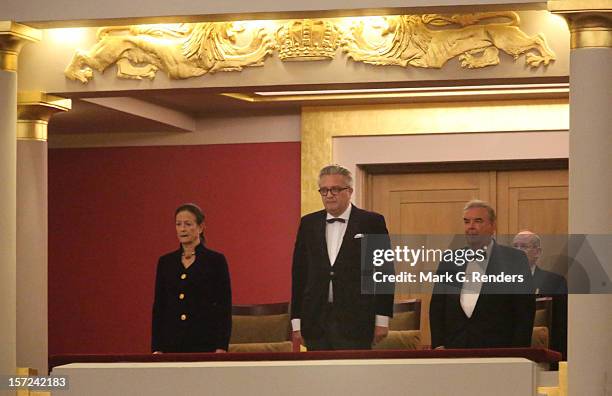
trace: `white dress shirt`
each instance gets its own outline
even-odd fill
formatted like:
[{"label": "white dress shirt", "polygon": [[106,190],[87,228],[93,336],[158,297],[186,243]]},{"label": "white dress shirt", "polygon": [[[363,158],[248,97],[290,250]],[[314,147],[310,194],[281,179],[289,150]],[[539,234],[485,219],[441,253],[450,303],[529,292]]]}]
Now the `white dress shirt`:
[{"label": "white dress shirt", "polygon": [[482,282],[473,282],[472,273],[486,274],[486,272],[492,248],[494,243],[492,238],[490,242],[485,248],[486,252],[486,256],[485,260],[481,261],[474,260],[467,263],[465,273],[466,281],[462,288],[460,296],[460,304],[464,312],[468,318],[471,318],[479,297],[482,286]]},{"label": "white dress shirt", "polygon": [[[337,221],[332,223],[326,223],[326,227],[325,231],[328,256],[332,267],[334,266],[338,254],[346,231],[352,206],[350,203],[348,207],[340,216],[336,217],[346,220],[342,222]],[[333,302],[333,283],[330,279],[329,285],[328,302]],[[335,217],[327,212],[326,221]]]},{"label": "white dress shirt", "polygon": [[[331,266],[334,266],[336,260],[346,231],[351,211],[352,205],[349,204],[348,208],[340,215],[336,217],[327,212],[326,220],[337,218],[341,218],[345,220],[345,222],[341,222],[337,221],[332,223],[326,223],[325,232],[328,256],[330,261]],[[389,323],[389,317],[380,315],[376,315],[376,326],[388,327]],[[301,322],[299,318],[296,318],[291,320],[293,331],[299,331],[301,327]],[[328,302],[333,302],[333,283],[330,279],[329,285]]]}]

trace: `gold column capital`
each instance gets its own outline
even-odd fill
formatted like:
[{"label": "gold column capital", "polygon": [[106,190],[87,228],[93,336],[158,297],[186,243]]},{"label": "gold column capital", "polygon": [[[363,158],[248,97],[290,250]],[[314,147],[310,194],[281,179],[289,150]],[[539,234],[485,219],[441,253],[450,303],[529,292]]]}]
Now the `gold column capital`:
[{"label": "gold column capital", "polygon": [[0,70],[9,71],[17,71],[17,61],[19,53],[24,45],[29,42],[36,42],[42,40],[42,31],[32,28],[28,26],[10,21],[0,21]]},{"label": "gold column capital", "polygon": [[548,0],[548,8],[550,12],[564,17],[568,23],[571,35],[570,49],[594,47],[612,48],[612,0]]},{"label": "gold column capital", "polygon": [[71,100],[47,94],[43,92],[18,92],[18,105],[17,140],[30,140],[47,141],[47,128],[50,118],[57,112],[67,111],[71,109]]}]

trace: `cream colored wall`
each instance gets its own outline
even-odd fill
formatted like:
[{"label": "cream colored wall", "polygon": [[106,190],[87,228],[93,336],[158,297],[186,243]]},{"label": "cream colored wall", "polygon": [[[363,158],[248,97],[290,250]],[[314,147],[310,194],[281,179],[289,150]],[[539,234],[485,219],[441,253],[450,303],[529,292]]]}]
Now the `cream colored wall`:
[{"label": "cream colored wall", "polygon": [[19,83],[21,91],[44,91],[50,93],[91,93],[95,96],[96,92],[183,88],[226,88],[230,92],[237,87],[253,86],[257,87],[291,85],[332,84],[397,83],[423,85],[445,81],[450,85],[469,85],[471,80],[490,82],[494,79],[520,79],[546,78],[567,79],[569,67],[569,33],[564,21],[546,11],[528,11],[519,13],[521,20],[521,29],[529,35],[541,33],[545,36],[549,45],[558,58],[548,66],[531,69],[525,65],[525,56],[520,56],[516,61],[510,56],[500,51],[501,63],[496,66],[479,69],[462,69],[457,59],[450,60],[442,69],[426,69],[414,67],[377,66],[351,61],[339,48],[334,59],[330,61],[302,62],[281,62],[276,51],[264,61],[264,67],[247,67],[241,72],[220,72],[183,80],[171,80],[160,69],[154,80],[129,80],[116,78],[116,66],[112,65],[104,73],[94,72],[94,79],[86,85],[67,79],[63,74],[77,49],[88,50],[96,43],[96,28],[86,28],[73,30],[57,29],[45,30],[43,39],[40,43],[27,45],[20,54]]},{"label": "cream colored wall", "polygon": [[[39,24],[50,21],[74,26],[73,20],[97,20],[113,18],[124,18],[173,16],[196,16],[214,18],[214,14],[291,13],[295,12],[337,10],[363,10],[361,11],[352,11],[351,15],[369,9],[446,6],[451,5],[498,5],[508,3],[507,1],[493,0],[350,0],[323,0],[297,1],[263,0],[255,2],[247,2],[240,0],[229,0],[222,2],[203,2],[150,0],[146,2],[114,0],[100,2],[91,0],[76,2],[72,0],[57,0],[51,3],[44,0],[3,0],[0,10],[0,20],[9,20]],[[511,4],[517,4],[534,9],[543,9],[542,3],[531,0],[513,0]]]},{"label": "cream colored wall", "polygon": [[[300,114],[284,114],[278,115],[254,116],[200,119],[196,121],[196,131],[180,133],[155,132],[139,133],[132,133],[128,130],[124,133],[100,134],[92,134],[85,131],[62,135],[56,134],[49,134],[49,148],[140,146],[191,145],[245,143],[291,142],[300,140]],[[52,126],[53,120],[51,120],[50,129]]]},{"label": "cream colored wall", "polygon": [[402,395],[435,396],[443,395],[464,396],[535,396],[537,364],[524,358],[449,358],[421,359],[358,359],[279,361],[116,363],[74,363],[54,368],[53,375],[66,376],[70,379],[69,389],[57,393],[67,396],[135,395],[140,394],[151,396],[182,395],[204,393],[210,396],[241,396],[247,394],[258,394],[270,396],[300,396],[323,395],[345,396]]}]

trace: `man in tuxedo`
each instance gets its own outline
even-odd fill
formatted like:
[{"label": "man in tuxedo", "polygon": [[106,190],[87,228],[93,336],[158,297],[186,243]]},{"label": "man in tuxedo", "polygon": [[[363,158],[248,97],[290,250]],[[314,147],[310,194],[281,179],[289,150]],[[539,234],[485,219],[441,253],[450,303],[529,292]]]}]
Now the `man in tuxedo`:
[{"label": "man in tuxedo", "polygon": [[[465,205],[463,213],[464,230],[468,245],[466,251],[485,251],[484,259],[477,254],[475,259],[465,263],[458,261],[441,261],[436,274],[445,276],[444,281],[435,284],[430,307],[430,324],[432,340],[432,348],[481,348],[530,347],[535,309],[532,281],[526,255],[519,250],[497,244],[493,238],[496,228],[495,210],[487,202],[472,200]],[[504,281],[482,281],[484,275],[502,278]]]},{"label": "man in tuxedo", "polygon": [[297,236],[293,255],[291,319],[293,341],[305,344],[309,350],[368,349],[388,335],[388,323],[393,311],[393,292],[388,290],[386,294],[366,293],[362,292],[361,282],[363,274],[361,267],[362,244],[367,235],[388,235],[384,217],[379,214],[360,209],[350,203],[353,179],[349,170],[339,165],[331,165],[323,168],[319,176],[319,192],[325,209],[302,217]]},{"label": "man in tuxedo", "polygon": [[536,295],[543,296],[552,297],[552,317],[550,341],[550,348],[562,353],[564,359],[566,359],[567,347],[567,299],[568,289],[566,279],[561,275],[548,271],[542,269],[538,266],[538,262],[542,254],[541,239],[538,235],[530,231],[526,230],[519,233],[514,237],[513,243],[513,247],[522,250],[527,256],[532,276]]}]

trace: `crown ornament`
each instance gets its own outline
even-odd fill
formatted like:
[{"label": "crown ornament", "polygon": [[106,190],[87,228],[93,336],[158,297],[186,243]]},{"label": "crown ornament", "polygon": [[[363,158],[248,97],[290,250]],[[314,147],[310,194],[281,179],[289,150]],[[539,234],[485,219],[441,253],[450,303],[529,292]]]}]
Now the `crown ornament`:
[{"label": "crown ornament", "polygon": [[333,59],[340,42],[340,31],[332,22],[325,20],[302,19],[289,22],[280,28],[277,33],[277,40],[280,47],[279,56],[282,61],[313,61],[329,59]]}]

